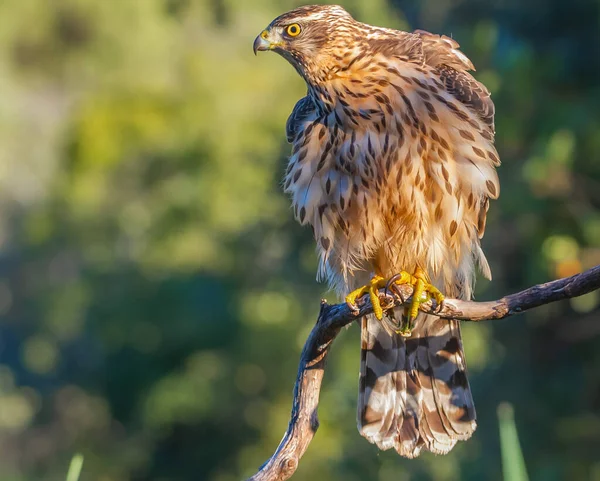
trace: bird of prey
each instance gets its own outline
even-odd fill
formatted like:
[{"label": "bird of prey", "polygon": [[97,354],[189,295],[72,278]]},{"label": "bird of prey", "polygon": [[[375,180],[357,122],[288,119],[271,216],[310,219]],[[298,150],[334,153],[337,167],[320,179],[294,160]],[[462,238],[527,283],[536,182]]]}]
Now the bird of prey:
[{"label": "bird of prey", "polygon": [[[459,322],[419,312],[419,304],[431,296],[443,303],[443,294],[469,300],[477,268],[490,279],[490,269],[479,243],[485,228],[489,200],[499,197],[499,182],[495,168],[500,164],[494,144],[494,107],[488,90],[468,73],[474,67],[453,39],[419,30],[411,33],[359,23],[340,6],[318,5],[299,7],[276,18],[254,41],[254,51],[274,51],[289,61],[307,84],[307,94],[295,106],[286,124],[287,139],[293,146],[283,186],[291,197],[296,220],[313,228],[319,256],[318,278],[325,279],[354,307],[360,296],[369,294],[375,313],[362,319],[358,414],[359,432],[382,450],[393,448],[401,455],[412,459],[425,450],[442,455],[450,451],[458,440],[467,440],[476,429],[476,414],[467,376]],[[410,282],[414,288],[412,306],[384,311],[377,296],[379,287]]]}]

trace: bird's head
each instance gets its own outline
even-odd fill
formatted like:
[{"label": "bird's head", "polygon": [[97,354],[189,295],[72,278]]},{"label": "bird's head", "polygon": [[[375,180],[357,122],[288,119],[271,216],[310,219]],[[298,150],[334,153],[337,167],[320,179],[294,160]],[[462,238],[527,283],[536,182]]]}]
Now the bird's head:
[{"label": "bird's head", "polygon": [[274,51],[286,58],[309,83],[322,80],[329,70],[342,60],[343,52],[339,49],[351,43],[352,38],[351,33],[352,27],[357,23],[346,10],[336,5],[314,5],[300,7],[290,11],[274,19],[256,38],[253,46],[255,54],[259,51]]}]

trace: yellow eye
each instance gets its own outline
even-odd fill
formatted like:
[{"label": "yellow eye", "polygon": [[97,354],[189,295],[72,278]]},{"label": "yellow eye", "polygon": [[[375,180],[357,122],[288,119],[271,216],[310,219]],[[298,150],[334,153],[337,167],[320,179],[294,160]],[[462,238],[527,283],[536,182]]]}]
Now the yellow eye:
[{"label": "yellow eye", "polygon": [[301,31],[301,28],[299,24],[295,23],[286,27],[286,33],[291,37],[295,37],[299,35]]}]

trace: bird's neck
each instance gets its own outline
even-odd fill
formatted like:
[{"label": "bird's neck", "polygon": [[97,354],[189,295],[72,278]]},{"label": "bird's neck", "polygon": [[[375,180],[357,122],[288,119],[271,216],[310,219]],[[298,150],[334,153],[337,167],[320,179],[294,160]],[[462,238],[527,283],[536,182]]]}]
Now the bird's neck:
[{"label": "bird's neck", "polygon": [[331,112],[336,106],[341,96],[346,92],[356,90],[365,74],[364,66],[369,64],[365,54],[358,51],[356,52],[350,52],[346,55],[342,57],[338,56],[322,60],[314,69],[307,69],[303,76],[306,82],[309,94],[317,106],[325,112]]},{"label": "bird's neck", "polygon": [[377,83],[388,82],[389,72],[382,68],[376,69],[372,68],[374,56],[363,52],[353,53],[344,57],[343,62],[329,62],[329,69],[322,68],[319,75],[305,77],[309,94],[321,114],[328,114],[336,109],[342,117],[350,103],[357,112],[361,108],[371,108],[372,96],[366,95],[366,92],[370,92]]}]

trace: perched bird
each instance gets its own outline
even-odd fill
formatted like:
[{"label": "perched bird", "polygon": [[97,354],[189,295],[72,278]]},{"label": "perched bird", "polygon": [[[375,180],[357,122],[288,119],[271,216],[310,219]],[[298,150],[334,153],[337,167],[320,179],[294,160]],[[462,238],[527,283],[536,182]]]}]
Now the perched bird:
[{"label": "perched bird", "polygon": [[[358,411],[358,426],[361,434],[384,450],[394,447],[400,455],[414,459],[423,449],[440,454],[449,452],[458,440],[467,440],[476,429],[476,415],[467,375],[459,323],[417,311],[424,297],[432,296],[440,303],[444,294],[469,300],[477,268],[490,279],[490,269],[481,248],[489,201],[499,196],[499,182],[495,168],[500,164],[494,144],[494,106],[487,89],[467,72],[474,67],[453,39],[418,30],[411,33],[359,23],[340,6],[316,5],[297,8],[276,18],[254,41],[254,52],[272,50],[287,59],[306,82],[307,94],[296,105],[286,124],[287,138],[293,147],[284,182],[285,191],[291,195],[296,220],[313,228],[320,261],[318,278],[326,279],[353,306],[362,294],[370,295],[376,314],[363,318]],[[416,288],[410,309],[383,312],[376,291],[391,280],[391,284],[410,283]]]}]

